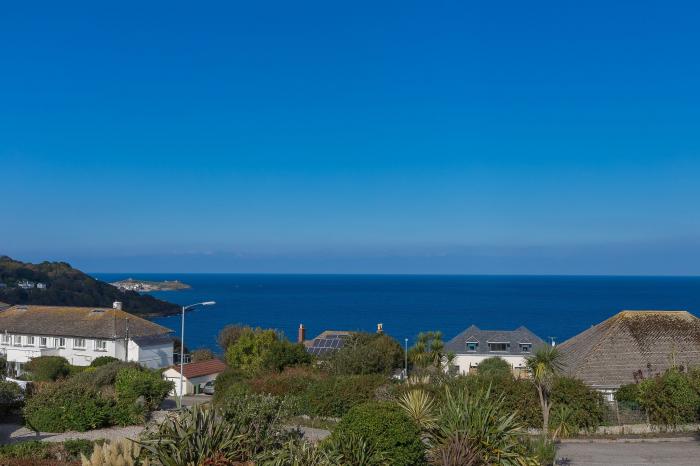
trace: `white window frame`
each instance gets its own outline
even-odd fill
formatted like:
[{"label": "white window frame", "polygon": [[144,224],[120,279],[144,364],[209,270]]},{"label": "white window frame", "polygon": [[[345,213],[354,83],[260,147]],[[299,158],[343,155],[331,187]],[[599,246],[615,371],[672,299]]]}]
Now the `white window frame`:
[{"label": "white window frame", "polygon": [[19,347],[23,346],[22,345],[22,340],[23,340],[21,335],[13,335],[12,342],[12,346]]},{"label": "white window frame", "polygon": [[35,346],[36,342],[36,340],[34,336],[28,336],[26,337],[25,346]]},{"label": "white window frame", "polygon": [[40,336],[39,339],[39,347],[43,348],[47,348],[48,346],[48,337],[44,337]]},{"label": "white window frame", "polygon": [[73,338],[73,348],[75,349],[79,349],[83,350],[87,348],[87,342],[85,338],[82,338],[77,337]]},{"label": "white window frame", "polygon": [[66,346],[66,339],[63,337],[58,337],[54,338],[54,347],[57,348],[65,348]]},{"label": "white window frame", "polygon": [[[466,351],[469,353],[476,353],[478,350],[478,346],[479,348],[478,342],[472,341],[467,341],[466,344]],[[470,349],[470,345],[474,345],[474,349]]]},{"label": "white window frame", "polygon": [[12,336],[9,334],[5,333],[3,334],[2,335],[2,340],[1,340],[3,345],[11,345],[12,340]]},{"label": "white window frame", "polygon": [[530,343],[519,343],[521,353],[528,353],[528,354],[532,352],[532,347],[534,346]]},{"label": "white window frame", "polygon": [[103,352],[107,351],[107,341],[105,340],[95,340],[94,343],[94,347],[95,351],[103,351]]}]

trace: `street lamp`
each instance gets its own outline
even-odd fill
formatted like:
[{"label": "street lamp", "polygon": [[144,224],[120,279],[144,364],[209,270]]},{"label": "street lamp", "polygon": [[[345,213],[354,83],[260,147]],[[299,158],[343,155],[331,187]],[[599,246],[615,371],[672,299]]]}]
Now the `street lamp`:
[{"label": "street lamp", "polygon": [[183,391],[183,384],[184,362],[184,343],[185,321],[185,312],[190,309],[200,306],[208,306],[216,304],[215,301],[207,301],[205,302],[197,303],[186,306],[182,306],[181,323],[181,336],[180,359],[180,368],[179,391],[179,407],[182,407]]},{"label": "street lamp", "polygon": [[407,363],[408,345],[408,338],[405,338],[405,363],[404,376],[406,380],[408,378]]}]

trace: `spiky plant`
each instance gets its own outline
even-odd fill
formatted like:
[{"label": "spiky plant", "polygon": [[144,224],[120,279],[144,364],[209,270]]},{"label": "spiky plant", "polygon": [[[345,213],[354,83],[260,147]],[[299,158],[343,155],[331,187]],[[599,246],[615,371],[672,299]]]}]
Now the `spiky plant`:
[{"label": "spiky plant", "polygon": [[562,355],[557,348],[546,345],[541,347],[531,356],[527,358],[526,363],[531,379],[537,390],[543,417],[543,427],[542,431],[543,435],[547,435],[549,430],[549,421],[551,406],[552,404],[550,398],[552,387],[556,376],[562,372],[564,368],[564,364],[562,360]]},{"label": "spiky plant", "polygon": [[139,463],[138,459],[140,455],[141,448],[139,444],[126,438],[103,443],[102,445],[95,444],[93,451],[89,459],[81,453],[81,460],[82,466],[134,466],[138,464],[144,466],[148,466],[151,464],[147,459]]},{"label": "spiky plant", "polygon": [[385,453],[379,450],[364,438],[354,435],[331,436],[323,445],[324,450],[337,461],[330,464],[333,466],[389,466],[390,464]]},{"label": "spiky plant", "polygon": [[412,389],[399,397],[398,404],[406,413],[420,428],[423,432],[431,432],[436,426],[436,418],[434,414],[434,401],[431,395],[425,391],[420,389]]},{"label": "spiky plant", "polygon": [[578,429],[574,419],[574,411],[567,405],[559,404],[554,406],[551,417],[552,439],[553,440],[557,438],[567,438],[578,432]]},{"label": "spiky plant", "polygon": [[478,452],[474,449],[470,440],[464,433],[455,433],[434,448],[428,452],[428,461],[431,466],[478,466],[487,465],[482,460]]},{"label": "spiky plant", "polygon": [[232,425],[225,421],[219,410],[203,405],[196,405],[189,409],[185,409],[169,417],[157,426],[152,426],[144,435],[140,442],[146,457],[163,466],[181,466],[198,465],[205,460],[218,454],[227,460],[238,460],[245,459],[241,450],[241,437],[237,435]]},{"label": "spiky plant", "polygon": [[438,427],[430,440],[431,450],[439,449],[456,434],[464,435],[470,441],[472,449],[488,464],[496,464],[508,466],[536,465],[536,459],[528,454],[522,440],[525,434],[523,427],[516,419],[516,413],[506,413],[503,407],[503,398],[491,398],[490,389],[468,392],[461,388],[454,389],[446,388],[445,400],[440,409],[437,422]]},{"label": "spiky plant", "polygon": [[262,466],[333,466],[340,463],[340,456],[327,451],[302,439],[294,439],[282,445],[280,449],[269,452],[265,452],[258,460]]}]

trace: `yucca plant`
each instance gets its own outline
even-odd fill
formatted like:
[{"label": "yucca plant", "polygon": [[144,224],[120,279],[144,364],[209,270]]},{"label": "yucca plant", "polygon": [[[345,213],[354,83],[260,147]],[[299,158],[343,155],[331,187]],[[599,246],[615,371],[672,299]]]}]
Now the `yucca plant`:
[{"label": "yucca plant", "polygon": [[516,413],[505,413],[503,406],[503,398],[491,398],[490,389],[476,391],[471,393],[461,388],[453,389],[447,388],[444,402],[439,411],[437,422],[438,427],[430,440],[431,450],[436,451],[443,447],[455,435],[462,435],[471,443],[471,447],[482,459],[485,463],[509,466],[536,465],[538,460],[528,454],[522,440],[525,434],[523,427],[516,419]]},{"label": "yucca plant", "polygon": [[218,455],[227,460],[245,460],[241,446],[241,436],[237,435],[232,425],[225,421],[219,410],[203,405],[196,405],[189,409],[185,409],[169,417],[159,425],[151,427],[144,435],[140,443],[144,451],[145,457],[163,466],[198,466],[206,459]]},{"label": "yucca plant", "polygon": [[552,440],[559,438],[566,438],[570,437],[579,431],[574,419],[574,412],[568,405],[558,404],[553,407],[551,420],[552,436]]},{"label": "yucca plant", "polygon": [[471,440],[464,433],[457,433],[444,440],[428,452],[428,461],[431,466],[480,466],[485,465],[477,451],[473,448]]},{"label": "yucca plant", "polygon": [[266,452],[259,457],[258,462],[263,466],[334,466],[340,464],[340,456],[331,453],[317,446],[302,439],[296,439],[286,442],[280,449],[269,452]]},{"label": "yucca plant", "polygon": [[336,462],[331,464],[334,466],[389,466],[390,464],[385,453],[379,450],[364,438],[350,434],[348,435],[332,436],[321,446]]},{"label": "yucca plant", "polygon": [[399,406],[403,409],[410,418],[413,419],[423,432],[429,432],[436,428],[436,418],[434,414],[434,401],[431,395],[425,391],[420,389],[412,389],[399,397],[398,402]]}]

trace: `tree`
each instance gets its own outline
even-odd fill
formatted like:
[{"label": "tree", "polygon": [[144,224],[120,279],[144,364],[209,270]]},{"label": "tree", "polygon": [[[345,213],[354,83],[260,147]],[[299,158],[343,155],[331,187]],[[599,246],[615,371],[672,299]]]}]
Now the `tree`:
[{"label": "tree", "polygon": [[244,326],[241,324],[232,324],[224,327],[220,332],[217,338],[217,342],[221,349],[225,352],[228,348],[230,346],[234,344],[242,334],[252,329],[248,326]]},{"label": "tree", "polygon": [[58,356],[42,356],[31,359],[26,365],[26,369],[31,375],[31,379],[35,381],[54,381],[60,378],[66,377],[70,372],[70,366],[68,362],[65,358]]},{"label": "tree", "polygon": [[562,372],[564,367],[561,354],[557,348],[546,345],[541,347],[531,356],[525,361],[532,380],[537,390],[543,417],[543,436],[548,435],[549,421],[549,417],[552,403],[550,398],[552,389],[556,376]]},{"label": "tree", "polygon": [[210,349],[206,348],[201,348],[193,351],[190,356],[190,359],[192,363],[206,361],[214,359],[215,355]]},{"label": "tree", "polygon": [[504,377],[511,376],[512,372],[512,366],[506,361],[499,357],[491,357],[480,362],[478,366],[478,371],[479,375],[495,377]]},{"label": "tree", "polygon": [[329,362],[332,371],[341,375],[376,374],[389,374],[395,369],[403,365],[404,351],[396,340],[384,334],[364,333],[353,333],[343,347],[331,356]]},{"label": "tree", "polygon": [[311,358],[302,345],[292,343],[282,338],[275,330],[246,327],[236,341],[226,349],[226,360],[230,367],[239,370],[246,375],[251,376],[262,370],[273,370],[278,371],[286,367],[310,362]]},{"label": "tree", "polygon": [[442,369],[444,365],[448,365],[453,355],[448,355],[444,350],[444,343],[442,339],[442,333],[438,331],[430,331],[428,332],[421,332],[418,336],[417,342],[409,351],[409,357],[414,365],[420,368],[433,368]]}]

